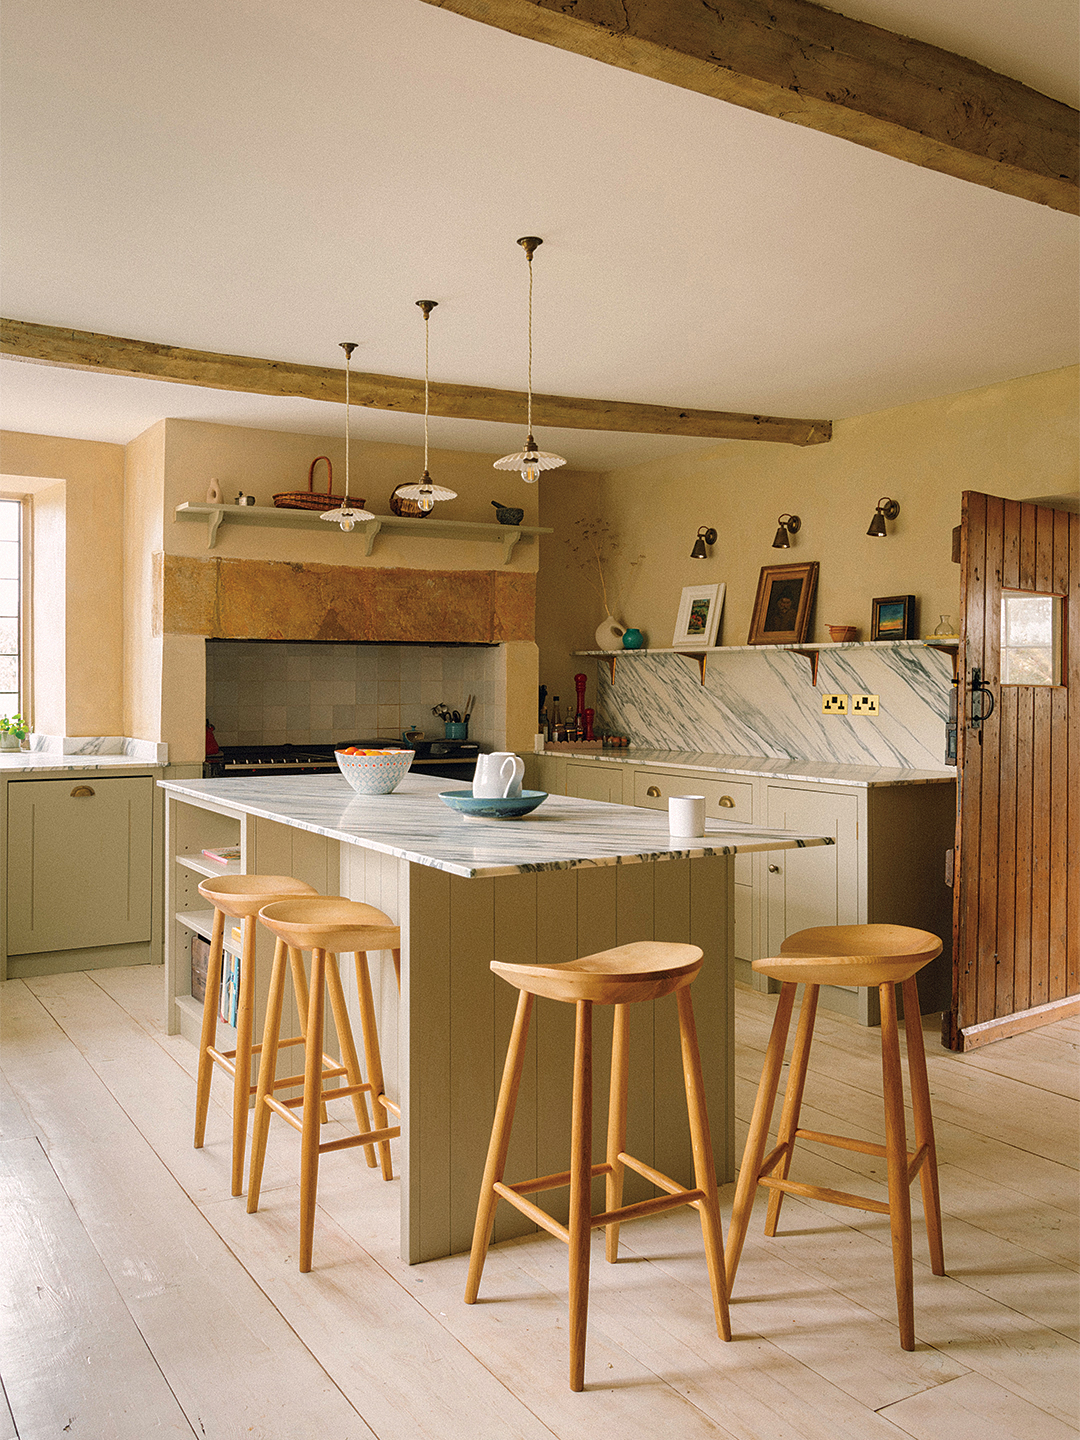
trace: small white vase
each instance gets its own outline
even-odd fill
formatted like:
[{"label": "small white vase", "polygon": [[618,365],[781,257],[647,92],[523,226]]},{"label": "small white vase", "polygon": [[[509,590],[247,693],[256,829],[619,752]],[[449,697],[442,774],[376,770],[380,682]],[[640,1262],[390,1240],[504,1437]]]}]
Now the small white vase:
[{"label": "small white vase", "polygon": [[625,628],[618,624],[612,615],[607,614],[595,632],[595,638],[599,649],[609,651],[621,650],[622,646],[622,637],[625,632]]}]

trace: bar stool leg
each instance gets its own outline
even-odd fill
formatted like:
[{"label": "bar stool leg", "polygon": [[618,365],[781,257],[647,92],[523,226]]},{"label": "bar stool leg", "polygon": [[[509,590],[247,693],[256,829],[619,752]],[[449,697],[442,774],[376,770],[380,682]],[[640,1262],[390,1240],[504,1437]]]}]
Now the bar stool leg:
[{"label": "bar stool leg", "polygon": [[521,1077],[533,1000],[532,993],[520,991],[497,1102],[479,1199],[464,1300],[471,1305],[476,1301],[487,1251],[489,1247],[498,1197],[494,1187],[503,1177]]},{"label": "bar stool leg", "polygon": [[313,1241],[319,1161],[320,1126],[319,1115],[323,1097],[322,1093],[326,952],[315,948],[312,952],[312,964],[305,1046],[305,1072],[302,1117],[300,1177],[300,1236],[299,1269],[303,1274],[312,1268]]},{"label": "bar stool leg", "polygon": [[[302,951],[289,947],[289,955],[295,996],[297,1005],[300,1033],[306,1036],[307,1020],[308,989]],[[320,1122],[323,1126],[328,1123],[329,1117],[324,1101],[320,1108]]]},{"label": "bar stool leg", "polygon": [[247,1214],[256,1213],[258,1209],[270,1119],[270,1110],[266,1103],[267,1094],[272,1094],[279,1046],[284,990],[287,947],[279,937],[276,944],[268,994],[253,1125],[247,1203]]},{"label": "bar stool leg", "polygon": [[223,954],[224,912],[214,908],[201,1030],[197,1079],[194,1148],[203,1148],[214,1064],[209,1049],[216,1045],[216,1036]]},{"label": "bar stool leg", "polygon": [[910,1191],[902,1077],[897,1019],[895,984],[889,983],[880,984],[882,1065],[890,1221],[898,1318],[901,1348],[911,1351],[915,1348],[914,1326]]},{"label": "bar stool leg", "polygon": [[[606,1160],[611,1169],[605,1178],[605,1209],[610,1212],[620,1207],[622,1202],[625,1168],[619,1158],[626,1148],[627,1102],[629,1051],[629,1011],[627,1005],[614,1005]],[[620,1227],[617,1222],[605,1227],[606,1260],[612,1264],[617,1261]]]},{"label": "bar stool leg", "polygon": [[591,1226],[592,1050],[592,1002],[580,1000],[575,1003],[576,1011],[570,1170],[569,1243],[569,1294],[570,1388],[574,1391],[583,1391],[589,1284]]},{"label": "bar stool leg", "polygon": [[[808,1061],[812,1041],[819,995],[819,985],[806,985],[801,1006],[797,1032],[789,1068],[788,1079],[777,1142],[787,1148],[771,1172],[777,1178],[786,1180],[790,1168],[805,1086]],[[784,1194],[781,1190],[770,1190],[764,1233],[770,1237],[775,1236]]]},{"label": "bar stool leg", "polygon": [[702,1190],[705,1197],[698,1206],[718,1334],[725,1340],[731,1339],[727,1286],[723,1252],[722,1228],[718,1200],[715,1166],[708,1123],[696,1030],[689,987],[676,991],[678,1009],[684,1080],[695,1173],[695,1188]]},{"label": "bar stool leg", "polygon": [[753,1204],[777,1092],[796,989],[795,983],[787,982],[782,984],[738,1178],[725,1256],[726,1275],[729,1295],[733,1287]]},{"label": "bar stool leg", "polygon": [[945,1275],[936,1149],[931,1110],[926,1060],[921,1023],[921,1010],[915,977],[903,981],[903,991],[908,1064],[915,1134],[916,1149],[926,1146],[927,1153],[920,1172],[920,1179],[932,1274]]},{"label": "bar stool leg", "polygon": [[[371,1098],[375,1129],[385,1128],[388,1124],[387,1112],[381,1098],[385,1089],[369,966],[366,952],[355,952],[354,959],[366,1073],[372,1087]],[[389,1141],[379,1142],[379,1150],[383,1179],[392,1180],[392,1159]]]},{"label": "bar stool leg", "polygon": [[[336,955],[327,951],[326,960],[326,980],[341,1056],[341,1063],[345,1070],[349,1086],[364,1084],[344,997]],[[372,1128],[364,1092],[360,1091],[350,1097],[359,1131],[364,1134]],[[373,1143],[363,1147],[368,1166],[373,1168],[376,1164],[375,1149]],[[382,1142],[387,1148],[389,1142]]]},{"label": "bar stool leg", "polygon": [[252,1033],[253,1029],[255,982],[255,916],[242,918],[242,933],[233,1098],[232,1194],[237,1197],[243,1193],[243,1185],[248,1113],[251,1099]]}]

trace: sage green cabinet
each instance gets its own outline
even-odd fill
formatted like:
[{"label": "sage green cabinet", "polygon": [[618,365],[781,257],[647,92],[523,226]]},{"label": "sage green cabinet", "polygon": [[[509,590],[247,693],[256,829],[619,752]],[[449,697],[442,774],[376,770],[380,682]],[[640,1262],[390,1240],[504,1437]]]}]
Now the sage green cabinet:
[{"label": "sage green cabinet", "polygon": [[[6,950],[10,958],[149,944],[152,926],[155,779],[150,775],[114,777],[66,773],[61,778],[10,780],[6,786]],[[85,967],[59,964],[56,969]]]}]

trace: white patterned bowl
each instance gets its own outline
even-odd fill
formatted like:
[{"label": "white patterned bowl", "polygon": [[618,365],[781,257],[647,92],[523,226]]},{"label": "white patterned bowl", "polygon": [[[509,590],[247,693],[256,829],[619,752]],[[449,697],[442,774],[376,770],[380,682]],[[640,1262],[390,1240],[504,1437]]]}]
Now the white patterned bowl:
[{"label": "white patterned bowl", "polygon": [[408,772],[416,752],[410,749],[379,749],[365,753],[349,754],[335,749],[335,757],[342,774],[354,790],[360,795],[382,795],[392,792]]}]

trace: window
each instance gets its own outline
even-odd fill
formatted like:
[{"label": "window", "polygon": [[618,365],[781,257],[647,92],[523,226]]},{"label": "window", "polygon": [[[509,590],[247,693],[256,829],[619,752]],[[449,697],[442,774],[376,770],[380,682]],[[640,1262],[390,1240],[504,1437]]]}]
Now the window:
[{"label": "window", "polygon": [[20,711],[20,694],[21,548],[22,504],[16,500],[0,499],[0,715],[13,715]]},{"label": "window", "polygon": [[1062,597],[1028,592],[1004,592],[1002,596],[1000,668],[1001,683],[1009,685],[1061,685]]}]

